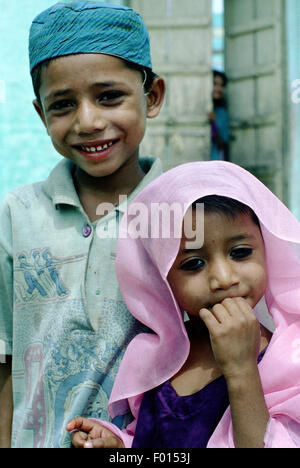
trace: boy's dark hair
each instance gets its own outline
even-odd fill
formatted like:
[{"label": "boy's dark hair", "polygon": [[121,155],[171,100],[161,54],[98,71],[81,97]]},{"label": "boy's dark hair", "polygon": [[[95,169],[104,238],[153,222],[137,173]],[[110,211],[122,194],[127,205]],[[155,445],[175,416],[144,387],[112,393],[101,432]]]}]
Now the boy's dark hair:
[{"label": "boy's dark hair", "polygon": [[236,218],[237,214],[242,214],[249,215],[254,223],[260,228],[260,223],[258,218],[252,209],[248,206],[234,199],[227,197],[216,195],[211,195],[200,198],[192,204],[192,207],[195,207],[197,203],[204,203],[204,212],[209,213],[219,212],[232,219]]},{"label": "boy's dark hair", "polygon": [[[122,59],[125,63],[127,67],[133,70],[139,71],[142,75],[142,79],[144,83],[144,87],[145,93],[148,93],[151,89],[154,80],[157,75],[149,68],[141,66],[132,62]],[[50,62],[57,58],[53,58],[48,60],[47,60],[38,65],[32,70],[31,74],[33,87],[36,98],[39,104],[41,105],[40,93],[41,81],[42,69],[47,68]],[[59,58],[61,57],[56,57]]]},{"label": "boy's dark hair", "polygon": [[158,75],[154,73],[151,69],[128,61],[123,59],[126,64],[127,67],[133,70],[138,71],[142,74],[142,79],[144,83],[144,87],[145,93],[147,93],[151,90],[153,83],[154,80]]}]

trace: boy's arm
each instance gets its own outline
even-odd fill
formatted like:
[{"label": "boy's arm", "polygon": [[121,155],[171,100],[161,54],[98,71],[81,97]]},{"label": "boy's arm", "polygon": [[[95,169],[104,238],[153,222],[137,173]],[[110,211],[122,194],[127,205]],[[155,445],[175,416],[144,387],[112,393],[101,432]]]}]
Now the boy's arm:
[{"label": "boy's arm", "polygon": [[13,282],[12,225],[10,211],[8,203],[4,202],[0,204],[0,217],[1,221],[0,230],[0,350],[1,358],[5,355],[6,363],[0,363],[0,447],[10,447],[11,443],[11,434],[13,405],[12,382],[12,356],[12,336],[13,314],[13,294],[14,296]]},{"label": "boy's arm", "polygon": [[0,448],[11,448],[11,433],[12,425],[13,403],[12,385],[11,362],[11,357],[6,355],[6,363],[1,363],[0,366]]}]

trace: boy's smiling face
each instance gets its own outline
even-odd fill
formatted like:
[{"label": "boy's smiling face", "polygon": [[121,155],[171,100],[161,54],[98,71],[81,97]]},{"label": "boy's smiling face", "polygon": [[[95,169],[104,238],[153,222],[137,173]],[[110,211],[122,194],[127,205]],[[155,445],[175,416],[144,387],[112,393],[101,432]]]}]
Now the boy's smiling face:
[{"label": "boy's smiling face", "polygon": [[168,275],[168,281],[180,307],[191,315],[197,316],[201,308],[210,308],[228,298],[243,297],[249,304],[253,308],[264,295],[267,284],[267,271],[265,260],[264,244],[260,229],[253,221],[249,215],[238,213],[234,219],[218,212],[205,213],[204,224],[204,246],[198,250],[186,250],[185,246],[187,238],[183,237],[177,257]]},{"label": "boy's smiling face", "polygon": [[128,68],[123,60],[112,56],[101,54],[78,54],[58,58],[52,61],[42,70],[40,94],[42,108],[35,100],[34,105],[44,124],[56,150],[66,158],[70,159],[82,170],[90,176],[95,177],[109,176],[125,165],[130,165],[137,161],[140,143],[144,135],[146,119],[155,117],[159,111],[162,102],[154,102],[151,95],[146,97],[143,89],[141,72]]}]

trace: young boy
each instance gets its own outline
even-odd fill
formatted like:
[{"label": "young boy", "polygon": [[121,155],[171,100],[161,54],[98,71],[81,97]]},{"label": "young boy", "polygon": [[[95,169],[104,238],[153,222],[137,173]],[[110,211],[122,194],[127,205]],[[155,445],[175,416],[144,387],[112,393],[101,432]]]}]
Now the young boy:
[{"label": "young boy", "polygon": [[[1,206],[0,247],[0,339],[6,346],[6,364],[0,364],[0,441],[2,446],[23,447],[70,447],[70,439],[65,430],[66,422],[76,415],[108,419],[107,404],[118,367],[126,346],[141,329],[128,312],[120,294],[115,274],[116,239],[106,233],[117,232],[120,218],[126,208],[126,202],[118,204],[120,195],[128,196],[128,202],[148,183],[161,173],[160,161],[149,158],[139,160],[139,145],[144,135],[146,119],[157,117],[162,104],[164,95],[164,81],[152,72],[149,37],[141,17],[131,9],[94,2],[76,1],[72,3],[59,3],[40,14],[32,23],[29,43],[30,65],[36,99],[33,103],[56,149],[64,158],[53,170],[46,181],[18,188],[8,195]],[[126,417],[113,420],[120,428],[127,424]]]}]

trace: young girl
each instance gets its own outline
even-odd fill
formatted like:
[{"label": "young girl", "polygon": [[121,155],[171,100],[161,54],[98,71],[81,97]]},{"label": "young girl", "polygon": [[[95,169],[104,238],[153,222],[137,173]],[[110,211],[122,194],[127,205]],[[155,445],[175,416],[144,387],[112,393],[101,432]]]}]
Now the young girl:
[{"label": "young girl", "polygon": [[[283,204],[260,182],[244,169],[228,162],[200,162],[182,165],[166,173],[153,182],[137,196],[133,203],[147,207],[147,222],[150,227],[152,208],[158,202],[174,208],[176,204],[182,208],[180,222],[183,227],[182,240],[175,235],[178,213],[169,237],[151,238],[133,238],[132,231],[135,215],[131,207],[122,222],[118,250],[117,273],[122,293],[131,313],[153,331],[136,336],[127,349],[114,385],[109,406],[111,417],[124,413],[130,407],[134,420],[124,432],[100,421],[78,418],[68,423],[67,430],[79,430],[72,435],[76,447],[137,447],[174,448],[211,447],[221,448],[300,447],[300,262],[297,252],[300,242],[300,224]],[[204,203],[204,244],[191,245],[185,229],[189,206],[193,206],[193,233],[202,229],[196,214],[197,203]],[[258,315],[265,324],[273,322],[274,336],[257,320]],[[183,321],[183,311],[188,313],[189,321]]]}]

